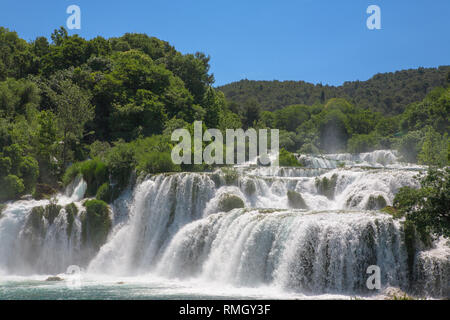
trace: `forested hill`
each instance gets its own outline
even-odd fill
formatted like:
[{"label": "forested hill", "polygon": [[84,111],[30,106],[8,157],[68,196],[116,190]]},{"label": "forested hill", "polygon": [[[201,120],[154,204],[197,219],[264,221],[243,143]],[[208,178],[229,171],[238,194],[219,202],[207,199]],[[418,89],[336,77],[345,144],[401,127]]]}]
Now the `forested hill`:
[{"label": "forested hill", "polygon": [[389,73],[377,74],[367,81],[360,81],[346,82],[341,86],[316,85],[302,81],[257,81],[243,80],[219,87],[229,101],[242,105],[250,99],[256,99],[260,107],[264,110],[274,111],[289,105],[300,104],[312,105],[316,103],[322,104],[330,98],[344,98],[361,108],[367,108],[388,115],[401,114],[410,103],[423,100],[425,95],[434,88],[444,86],[450,76],[450,66],[441,66],[437,68],[423,68],[406,70]]}]

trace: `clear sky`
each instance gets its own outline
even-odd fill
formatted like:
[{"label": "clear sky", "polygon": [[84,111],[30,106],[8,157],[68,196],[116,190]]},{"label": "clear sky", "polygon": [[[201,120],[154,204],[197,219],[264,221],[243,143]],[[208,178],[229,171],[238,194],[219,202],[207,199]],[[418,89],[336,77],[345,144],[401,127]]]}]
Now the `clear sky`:
[{"label": "clear sky", "polygon": [[[450,0],[444,0],[221,0],[108,0],[58,0],[44,1],[2,0],[0,12],[0,25],[16,31],[23,39],[32,40],[41,35],[49,37],[54,29],[67,23],[66,8],[73,3],[80,6],[82,15],[81,30],[73,31],[88,39],[100,35],[106,37],[119,36],[126,32],[146,33],[169,42],[183,53],[202,51],[211,56],[211,71],[215,74],[217,86],[245,78],[253,80],[302,80],[315,83],[338,85],[348,80],[365,80],[377,73],[420,67],[433,67],[450,64]],[[381,8],[381,30],[367,30],[367,7],[373,4]]]}]

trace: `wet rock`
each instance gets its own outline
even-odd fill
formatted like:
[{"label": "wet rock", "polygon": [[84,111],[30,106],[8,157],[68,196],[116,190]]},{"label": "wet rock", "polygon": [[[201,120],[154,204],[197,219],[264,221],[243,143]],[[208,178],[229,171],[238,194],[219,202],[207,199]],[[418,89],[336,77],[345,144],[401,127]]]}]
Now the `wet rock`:
[{"label": "wet rock", "polygon": [[35,191],[33,195],[36,200],[48,199],[53,195],[57,193],[57,191],[52,187],[48,185],[44,184],[36,184],[36,186]]},{"label": "wet rock", "polygon": [[254,181],[252,180],[247,180],[245,183],[244,187],[244,191],[247,195],[251,196],[252,195],[256,192],[256,186]]},{"label": "wet rock", "polygon": [[387,300],[413,300],[413,298],[409,296],[403,291],[399,288],[393,287],[388,287],[383,291],[384,299]]},{"label": "wet rock", "polygon": [[227,212],[232,210],[236,208],[242,208],[246,207],[244,202],[239,196],[227,193],[220,196],[218,207],[218,210],[222,212]]},{"label": "wet rock", "polygon": [[387,203],[385,199],[382,195],[378,195],[378,196],[371,195],[368,200],[366,207],[367,210],[380,210],[386,207]]},{"label": "wet rock", "polygon": [[332,200],[334,199],[335,189],[337,184],[337,180],[338,176],[334,173],[330,179],[326,178],[328,177],[323,177],[322,179],[318,178],[316,178],[315,183],[317,190],[318,193],[325,196],[329,199]]},{"label": "wet rock", "polygon": [[308,209],[308,207],[305,202],[302,196],[298,193],[294,191],[290,190],[288,190],[287,195],[288,199],[288,203],[291,208],[298,209]]},{"label": "wet rock", "polygon": [[50,276],[52,277],[48,277],[45,281],[50,282],[56,282],[63,281],[64,279],[57,276]]}]

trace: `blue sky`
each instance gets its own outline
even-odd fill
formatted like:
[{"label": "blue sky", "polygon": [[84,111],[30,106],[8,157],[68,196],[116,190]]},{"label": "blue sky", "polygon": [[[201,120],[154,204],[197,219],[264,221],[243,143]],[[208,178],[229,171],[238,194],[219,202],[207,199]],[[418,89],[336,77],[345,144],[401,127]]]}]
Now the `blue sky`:
[{"label": "blue sky", "polygon": [[[420,67],[433,67],[450,64],[450,0],[292,0],[229,0],[225,1],[207,0],[129,0],[125,1],[83,0],[62,0],[40,1],[2,0],[0,15],[0,25],[16,31],[26,40],[32,40],[41,35],[49,36],[55,28],[66,24],[66,8],[73,3],[80,6],[82,14],[82,29],[71,31],[89,39],[98,35],[106,37],[119,36],[126,32],[142,32],[168,41],[183,53],[202,51],[211,55],[211,70],[216,76],[216,86],[245,78],[253,80],[302,80],[315,83],[338,85],[346,81],[365,80],[377,73]],[[366,26],[367,8],[371,3],[381,7],[381,30],[368,30]]]}]

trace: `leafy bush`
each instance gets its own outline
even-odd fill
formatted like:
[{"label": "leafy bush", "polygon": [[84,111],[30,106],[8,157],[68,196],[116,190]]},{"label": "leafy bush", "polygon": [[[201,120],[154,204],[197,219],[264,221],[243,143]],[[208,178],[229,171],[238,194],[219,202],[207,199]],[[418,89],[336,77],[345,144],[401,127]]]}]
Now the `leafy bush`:
[{"label": "leafy bush", "polygon": [[0,157],[0,177],[2,177],[7,176],[10,172],[12,167],[12,163],[10,158],[8,157]]},{"label": "leafy bush", "polygon": [[64,185],[65,186],[69,185],[80,173],[81,175],[81,164],[79,163],[75,163],[73,164],[67,168],[62,178],[62,181]]},{"label": "leafy bush", "polygon": [[64,175],[63,180],[64,184],[67,185],[75,179],[80,173],[87,184],[87,195],[92,196],[96,194],[98,188],[109,179],[108,167],[105,163],[97,159],[89,160],[80,163],[76,163],[69,167]]},{"label": "leafy bush", "polygon": [[445,166],[449,163],[447,157],[449,140],[447,134],[441,135],[432,128],[433,127],[428,127],[425,135],[421,150],[418,156],[419,163],[429,165],[441,167]]},{"label": "leafy bush", "polygon": [[24,192],[25,188],[25,187],[22,180],[18,177],[10,174],[5,177],[3,177],[1,183],[2,187],[0,190],[0,201],[12,200],[16,199]]},{"label": "leafy bush", "polygon": [[22,158],[22,160],[19,166],[19,174],[23,181],[25,188],[24,192],[29,192],[33,190],[34,188],[39,175],[39,169],[38,162],[33,157],[27,156]]},{"label": "leafy bush", "polygon": [[107,164],[112,178],[117,185],[120,190],[126,187],[129,182],[130,176],[132,172],[136,166],[135,153],[131,145],[124,143],[119,143],[111,149],[108,153],[107,158]]},{"label": "leafy bush", "polygon": [[120,195],[120,191],[119,188],[113,187],[108,183],[104,183],[103,185],[98,188],[96,196],[97,200],[101,200],[107,203],[110,203],[114,201]]},{"label": "leafy bush", "polygon": [[291,167],[300,167],[301,165],[300,163],[294,155],[294,154],[291,153],[283,148],[281,148],[279,154],[279,164],[280,166]]},{"label": "leafy bush", "polygon": [[166,153],[158,153],[154,152],[148,154],[143,161],[143,163],[140,163],[139,166],[144,172],[149,173],[175,172],[180,171],[180,166],[173,163],[170,153],[164,152]]},{"label": "leafy bush", "polygon": [[405,161],[411,163],[417,163],[417,157],[421,149],[422,145],[423,137],[423,133],[420,131],[411,131],[396,141],[395,147],[399,152]]},{"label": "leafy bush", "polygon": [[396,195],[394,201],[394,207],[406,216],[406,220],[412,222],[424,241],[430,233],[440,236],[450,237],[450,168],[446,168],[440,170],[430,169],[427,175],[421,179],[421,188],[417,190],[407,187],[401,188]]}]

